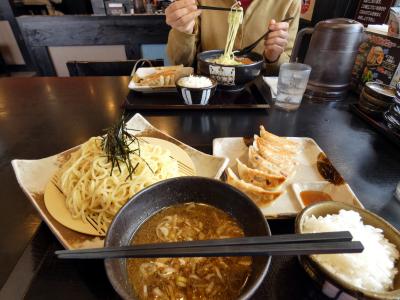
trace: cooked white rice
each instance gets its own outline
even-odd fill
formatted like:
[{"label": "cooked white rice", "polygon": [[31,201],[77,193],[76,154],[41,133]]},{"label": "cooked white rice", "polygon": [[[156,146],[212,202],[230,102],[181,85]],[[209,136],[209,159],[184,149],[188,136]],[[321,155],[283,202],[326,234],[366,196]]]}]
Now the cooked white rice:
[{"label": "cooked white rice", "polygon": [[304,222],[303,227],[304,233],[327,232],[349,230],[353,236],[353,240],[359,240],[363,245],[365,250],[361,253],[353,254],[334,254],[314,255],[315,259],[333,273],[345,281],[365,290],[380,292],[389,290],[393,288],[393,280],[398,271],[395,265],[395,261],[399,258],[399,252],[395,245],[389,242],[384,236],[381,229],[368,225],[364,225],[359,214],[355,211],[340,210],[339,214],[330,215],[316,218],[315,216],[307,217]]},{"label": "cooked white rice", "polygon": [[205,88],[210,87],[212,86],[212,82],[209,78],[202,76],[197,76],[189,75],[191,76],[184,77],[180,79],[179,78],[178,84],[184,87],[191,88]]}]

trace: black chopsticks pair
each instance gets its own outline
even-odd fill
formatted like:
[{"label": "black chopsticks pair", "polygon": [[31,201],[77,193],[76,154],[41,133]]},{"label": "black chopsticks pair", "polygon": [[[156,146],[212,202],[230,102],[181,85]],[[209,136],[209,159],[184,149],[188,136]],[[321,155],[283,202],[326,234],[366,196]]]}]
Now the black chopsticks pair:
[{"label": "black chopsticks pair", "polygon": [[362,252],[364,248],[360,242],[353,242],[351,233],[347,231],[341,232],[318,233],[312,234],[297,234],[266,236],[249,237],[229,239],[207,240],[184,242],[162,243],[103,248],[76,250],[63,250],[54,252],[59,258],[68,259],[95,259],[118,258],[146,258],[169,257],[204,257],[227,256],[254,256],[277,255],[299,255],[322,254],[345,253],[357,253]]},{"label": "black chopsticks pair", "polygon": [[223,7],[218,7],[210,6],[198,5],[197,7],[198,9],[207,10],[212,10],[227,11],[231,11],[231,10],[230,6],[229,8]]}]

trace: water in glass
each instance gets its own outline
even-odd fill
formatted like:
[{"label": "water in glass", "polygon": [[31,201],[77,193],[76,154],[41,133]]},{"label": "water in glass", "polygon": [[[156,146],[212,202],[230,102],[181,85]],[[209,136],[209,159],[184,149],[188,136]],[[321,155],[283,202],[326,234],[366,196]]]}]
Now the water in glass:
[{"label": "water in glass", "polygon": [[279,77],[278,81],[277,98],[275,104],[275,106],[282,108],[286,110],[295,110],[299,107],[306,89],[311,68],[307,65],[296,63],[288,63],[282,65],[280,69]]}]

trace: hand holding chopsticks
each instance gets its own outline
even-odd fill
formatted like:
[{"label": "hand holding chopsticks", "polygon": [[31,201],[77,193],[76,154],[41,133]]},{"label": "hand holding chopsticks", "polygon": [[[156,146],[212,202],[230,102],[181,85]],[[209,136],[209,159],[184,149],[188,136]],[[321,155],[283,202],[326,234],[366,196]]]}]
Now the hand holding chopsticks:
[{"label": "hand holding chopsticks", "polygon": [[[269,29],[266,33],[261,36],[261,37],[251,44],[240,50],[237,50],[234,52],[236,56],[242,56],[247,54],[251,52],[259,43],[260,42],[272,31],[270,30]],[[286,22],[292,21],[294,18],[295,17],[290,17],[281,21],[281,23]]]},{"label": "hand holding chopsticks", "polygon": [[59,258],[72,259],[95,259],[118,258],[145,258],[168,257],[204,257],[227,256],[252,256],[275,255],[300,255],[321,254],[344,253],[357,253],[362,252],[364,248],[360,242],[352,242],[352,235],[348,232],[342,232],[317,233],[313,234],[298,234],[267,236],[237,238],[229,239],[207,240],[184,242],[162,243],[137,245],[108,248],[102,248],[78,250],[63,250],[54,252]]}]

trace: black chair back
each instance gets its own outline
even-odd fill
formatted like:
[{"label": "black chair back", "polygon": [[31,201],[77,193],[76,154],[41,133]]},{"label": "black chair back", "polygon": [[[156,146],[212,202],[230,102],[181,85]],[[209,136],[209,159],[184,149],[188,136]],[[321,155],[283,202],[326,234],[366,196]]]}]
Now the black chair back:
[{"label": "black chair back", "polygon": [[0,52],[0,75],[8,75],[8,73],[7,69],[6,64]]},{"label": "black chair back", "polygon": [[[100,62],[78,61],[71,61],[66,63],[70,76],[130,76],[137,61],[138,60],[128,60],[126,61]],[[164,66],[164,59],[158,59],[156,60],[148,60],[152,66]],[[138,67],[145,66],[150,66],[143,61],[138,64]]]},{"label": "black chair back", "polygon": [[49,12],[47,7],[45,4],[41,5],[31,5],[20,3],[15,3],[14,6],[15,15],[17,16],[26,15],[49,15]]}]

